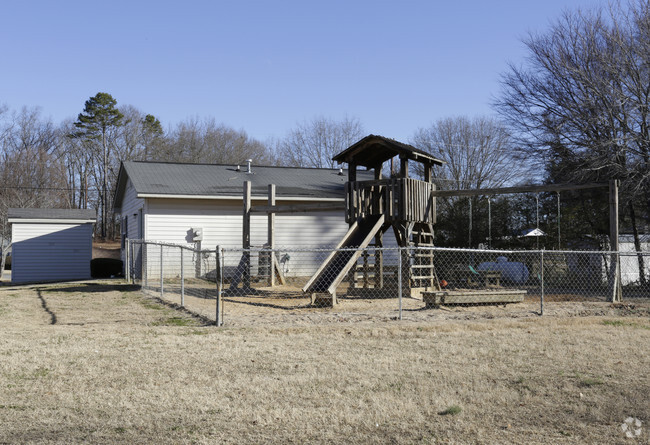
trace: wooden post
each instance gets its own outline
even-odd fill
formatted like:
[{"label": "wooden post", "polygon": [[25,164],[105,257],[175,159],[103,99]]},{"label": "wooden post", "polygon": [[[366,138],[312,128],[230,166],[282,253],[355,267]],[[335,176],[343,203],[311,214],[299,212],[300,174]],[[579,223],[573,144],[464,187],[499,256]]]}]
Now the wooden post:
[{"label": "wooden post", "polygon": [[185,294],[184,289],[184,261],[183,254],[184,248],[180,246],[180,274],[181,284],[180,282],[181,288],[180,287],[181,297],[181,307],[184,307],[184,298]]},{"label": "wooden post", "polygon": [[222,298],[223,294],[222,255],[221,249],[218,244],[216,247],[216,278],[217,290],[216,311],[215,324],[220,327],[223,323],[222,317],[223,309],[222,303],[223,304]]},{"label": "wooden post", "polygon": [[250,241],[251,217],[251,182],[245,180],[243,190],[243,221],[242,244],[242,248],[244,249],[242,267],[243,267],[242,274],[242,283],[244,289],[250,289],[250,249],[251,245]]},{"label": "wooden post", "polygon": [[[275,213],[271,211],[268,214],[267,221],[268,219],[267,242],[268,246],[271,251],[269,254],[269,286],[275,286],[275,272],[276,268],[275,259],[275,253],[272,251],[275,247],[275,234],[274,230],[275,218]],[[268,184],[268,206],[275,206],[276,202],[276,188],[275,184]]]},{"label": "wooden post", "polygon": [[426,163],[424,165],[424,181],[427,182],[432,182],[432,164]]},{"label": "wooden post", "polygon": [[619,249],[619,227],[618,223],[619,219],[618,210],[618,180],[610,180],[609,185],[610,226],[610,249],[612,252],[610,279],[610,302],[620,302],[622,295],[621,273],[620,266],[620,257],[618,253]]},{"label": "wooden post", "polygon": [[403,178],[407,178],[409,177],[408,166],[408,158],[400,156],[400,177]]},{"label": "wooden post", "polygon": [[[381,190],[381,185],[378,184],[371,187],[369,193],[371,193],[371,205],[372,207],[369,213],[372,214],[379,214],[383,213],[382,204],[381,206],[382,201]],[[380,164],[374,167],[374,179],[378,181],[382,179],[382,165]]]},{"label": "wooden post", "polygon": [[195,244],[194,253],[196,259],[195,264],[195,278],[200,278],[202,274],[202,255],[201,257],[202,241],[198,241],[193,244]]},{"label": "wooden post", "polygon": [[357,167],[356,163],[352,162],[348,162],[348,181],[351,182],[356,182],[356,172],[357,174],[356,167]]},{"label": "wooden post", "polygon": [[[375,250],[375,288],[382,289],[384,285],[383,266],[383,250]],[[375,247],[379,249],[383,248],[383,227],[375,237]]]},{"label": "wooden post", "polygon": [[350,228],[356,221],[358,217],[356,208],[357,209],[360,204],[357,200],[356,181],[357,178],[356,171],[357,166],[356,163],[350,161],[348,164],[348,185],[349,197],[348,195],[349,208],[347,209],[349,216],[350,214],[348,224]]}]

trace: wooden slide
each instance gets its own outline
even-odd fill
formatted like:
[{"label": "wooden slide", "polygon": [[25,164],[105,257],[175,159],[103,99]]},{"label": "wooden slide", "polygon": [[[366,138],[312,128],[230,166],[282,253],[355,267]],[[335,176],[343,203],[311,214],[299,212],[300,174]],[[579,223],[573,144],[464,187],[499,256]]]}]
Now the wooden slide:
[{"label": "wooden slide", "polygon": [[[385,219],[384,215],[373,215],[359,220],[352,225],[342,240],[337,246],[303,288],[303,292],[312,294],[328,292],[331,296],[335,295],[336,289],[340,283],[353,266],[365,247],[367,247],[370,242],[382,227]],[[338,250],[340,249],[350,249],[348,250]]]}]

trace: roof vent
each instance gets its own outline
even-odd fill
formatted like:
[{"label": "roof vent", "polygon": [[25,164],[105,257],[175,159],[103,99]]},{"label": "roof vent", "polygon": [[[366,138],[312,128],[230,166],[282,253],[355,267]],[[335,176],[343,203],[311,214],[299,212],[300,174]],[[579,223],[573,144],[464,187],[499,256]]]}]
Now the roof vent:
[{"label": "roof vent", "polygon": [[237,165],[235,171],[239,172],[240,171],[241,171],[240,165]]},{"label": "roof vent", "polygon": [[343,175],[343,169],[341,168],[339,168],[338,175],[341,176]]},{"label": "roof vent", "polygon": [[247,173],[250,174],[252,173],[251,167],[252,159],[249,159],[245,162],[247,162]]}]

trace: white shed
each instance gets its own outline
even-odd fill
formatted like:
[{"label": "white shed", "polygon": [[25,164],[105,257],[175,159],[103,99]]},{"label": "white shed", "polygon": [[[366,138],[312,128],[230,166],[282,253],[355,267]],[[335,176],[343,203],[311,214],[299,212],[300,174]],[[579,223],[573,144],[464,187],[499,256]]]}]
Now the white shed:
[{"label": "white shed", "polygon": [[90,264],[92,257],[92,241],[93,225],[96,221],[96,210],[74,209],[8,209],[8,221],[12,226],[12,282],[17,283],[87,279],[91,277]]}]

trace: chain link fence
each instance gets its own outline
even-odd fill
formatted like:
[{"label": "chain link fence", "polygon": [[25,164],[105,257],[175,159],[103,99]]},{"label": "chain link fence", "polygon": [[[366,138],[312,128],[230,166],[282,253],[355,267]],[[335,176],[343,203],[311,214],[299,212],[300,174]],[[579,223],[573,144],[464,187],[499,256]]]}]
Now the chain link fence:
[{"label": "chain link fence", "polygon": [[126,249],[126,275],[128,280],[140,284],[143,290],[221,325],[277,323],[351,322],[369,320],[418,320],[436,318],[453,311],[454,317],[494,316],[496,311],[514,316],[540,315],[549,309],[559,309],[578,304],[602,306],[612,302],[650,303],[650,253],[583,251],[510,251],[431,248],[304,249],[245,249],[219,248],[198,250],[188,246],[129,240]]}]

